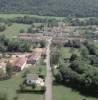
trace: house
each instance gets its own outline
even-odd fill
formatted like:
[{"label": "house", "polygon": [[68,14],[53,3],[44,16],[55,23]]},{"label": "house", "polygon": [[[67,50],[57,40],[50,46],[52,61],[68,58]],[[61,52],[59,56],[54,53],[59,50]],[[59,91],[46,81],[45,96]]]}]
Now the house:
[{"label": "house", "polygon": [[68,40],[71,41],[77,41],[81,43],[83,43],[88,39],[78,36],[77,37],[75,36],[71,37],[68,37]]},{"label": "house", "polygon": [[29,85],[36,84],[38,86],[44,86],[45,85],[44,80],[37,75],[38,74],[27,74],[26,79],[26,84]]},{"label": "house", "polygon": [[26,67],[27,59],[26,57],[20,57],[18,58],[17,58],[13,65],[14,66],[16,71],[21,71]]},{"label": "house", "polygon": [[33,52],[32,54],[28,56],[28,58],[27,63],[31,64],[35,64],[41,57],[41,52]]},{"label": "house", "polygon": [[41,33],[32,34],[28,33],[23,33],[18,35],[18,39],[22,40],[26,40],[34,42],[38,42],[42,40],[46,40],[47,38],[47,36],[45,36]]},{"label": "house", "polygon": [[55,37],[54,37],[52,41],[54,43],[60,43],[64,44],[66,41],[65,37],[59,36]]},{"label": "house", "polygon": [[0,69],[2,69],[5,74],[6,72],[6,63],[4,61],[0,61]]}]

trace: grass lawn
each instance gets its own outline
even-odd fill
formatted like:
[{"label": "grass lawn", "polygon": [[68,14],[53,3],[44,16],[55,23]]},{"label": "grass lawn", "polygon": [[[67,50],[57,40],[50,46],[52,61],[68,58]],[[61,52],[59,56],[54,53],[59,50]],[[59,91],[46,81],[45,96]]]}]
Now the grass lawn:
[{"label": "grass lawn", "polygon": [[45,76],[46,76],[46,65],[41,64],[41,59],[39,62],[34,65],[31,65],[30,68],[30,73],[34,73],[39,74],[39,73]]},{"label": "grass lawn", "polygon": [[8,80],[0,81],[0,92],[2,92],[2,91],[7,93],[9,97],[10,100],[12,100],[13,97],[16,96],[16,89],[17,89],[19,85],[22,81],[21,75],[17,75],[19,76],[14,76],[14,77]]},{"label": "grass lawn", "polygon": [[[2,81],[0,81],[0,89],[1,91],[0,92],[3,92],[7,93],[7,94],[9,98],[9,100],[13,100],[11,99],[16,96],[16,91],[19,87],[20,83],[22,83],[23,80],[21,76],[23,76],[21,74],[16,76],[15,76],[12,78],[8,80]],[[19,98],[19,100],[34,100],[32,99],[37,100],[43,100],[44,99],[44,95],[40,94],[28,93],[26,94],[17,94],[17,95]]]},{"label": "grass lawn", "polygon": [[13,38],[17,36],[18,35],[20,30],[23,29],[26,31],[30,26],[31,25],[21,24],[17,24],[13,23],[12,26],[8,27],[6,27],[6,30],[2,32],[0,32],[0,35],[4,34],[5,36],[9,37],[13,37]]},{"label": "grass lawn", "polygon": [[73,90],[70,88],[60,85],[55,85],[57,86],[53,86],[53,100],[83,100],[85,98],[87,100],[98,100],[98,98],[88,97],[86,97],[82,95],[78,92]]},{"label": "grass lawn", "polygon": [[53,18],[57,19],[61,19],[65,17],[59,17],[47,16],[41,16],[28,14],[0,14],[0,18],[6,18],[4,19],[9,18],[22,17],[27,16],[40,18],[47,18],[52,19]]},{"label": "grass lawn", "polygon": [[68,58],[72,55],[70,54],[73,53],[79,54],[79,49],[74,49],[66,47],[62,47],[60,51],[62,59],[63,58]]},{"label": "grass lawn", "polygon": [[[14,76],[10,79],[2,81],[0,81],[0,88],[1,92],[0,90],[1,93],[2,91],[8,94],[9,100],[13,100],[11,99],[17,95],[19,98],[19,100],[44,100],[44,94],[34,93],[30,92],[32,93],[26,93],[24,94],[20,93],[16,94],[16,90],[19,89],[19,85],[23,82],[24,78],[22,78],[23,74],[22,74],[24,71],[20,73],[19,73],[15,76]],[[36,64],[36,65],[29,68],[30,69],[32,73],[38,73],[39,68],[40,66],[42,68],[42,73],[45,74],[46,70],[45,71],[45,66],[39,65],[41,66],[38,65],[40,64]]]}]

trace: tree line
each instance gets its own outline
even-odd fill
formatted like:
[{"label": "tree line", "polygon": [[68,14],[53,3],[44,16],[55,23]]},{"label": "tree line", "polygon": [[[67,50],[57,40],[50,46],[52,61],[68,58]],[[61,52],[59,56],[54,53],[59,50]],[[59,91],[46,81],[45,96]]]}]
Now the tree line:
[{"label": "tree line", "polygon": [[98,16],[98,6],[97,8],[98,1],[96,0],[74,0],[76,1],[72,0],[40,0],[42,1],[38,0],[31,0],[33,1],[29,0],[28,1],[26,0],[16,0],[12,1],[14,0],[9,0],[9,3],[8,0],[0,0],[0,12],[3,13],[26,13],[39,15],[56,16],[69,16],[67,15],[75,16],[79,16],[77,17],[84,16],[82,17],[87,16]]},{"label": "tree line", "polygon": [[56,23],[58,20],[54,18],[46,18],[36,17],[26,16],[24,16],[22,17],[7,18],[7,19],[1,17],[0,19],[0,23],[8,23],[6,24],[11,23],[18,23],[27,24],[40,23],[47,23],[51,24],[52,23]]},{"label": "tree line", "polygon": [[[79,52],[79,54],[72,52],[70,57],[69,58],[65,58],[63,59],[59,56],[61,56],[59,50],[55,51],[57,52],[52,52],[51,59],[52,59],[51,62],[52,66],[54,65],[58,65],[59,67],[57,69],[56,74],[54,70],[53,73],[55,77],[57,83],[69,86],[80,91],[80,92],[88,94],[95,96],[97,96],[98,90],[98,69],[97,71],[98,67],[98,54],[96,46],[92,43],[87,41],[79,47],[80,54]],[[57,49],[53,50],[54,51]],[[55,59],[56,57],[56,61]]]},{"label": "tree line", "polygon": [[82,20],[81,20],[78,18],[73,19],[72,17],[69,21],[69,23],[73,26],[83,26],[94,25],[98,25],[98,18],[97,17],[95,18],[91,18],[85,19],[85,18]]},{"label": "tree line", "polygon": [[0,38],[0,52],[25,52],[30,51],[31,43],[27,41],[23,41],[16,39],[9,39],[4,36],[5,35],[1,35]]}]

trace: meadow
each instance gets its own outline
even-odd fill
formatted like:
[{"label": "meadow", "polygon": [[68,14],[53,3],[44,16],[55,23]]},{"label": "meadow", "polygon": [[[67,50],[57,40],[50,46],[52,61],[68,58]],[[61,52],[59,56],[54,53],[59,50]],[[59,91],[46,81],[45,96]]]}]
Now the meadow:
[{"label": "meadow", "polygon": [[27,24],[19,24],[13,23],[12,26],[8,26],[10,27],[6,26],[6,30],[2,32],[0,32],[0,35],[6,35],[4,36],[9,37],[16,38],[20,31],[22,29],[26,31],[27,31],[27,29],[31,26]]},{"label": "meadow", "polygon": [[85,96],[74,90],[68,87],[61,85],[54,85],[53,88],[53,100],[98,100],[98,99],[93,97]]},{"label": "meadow", "polygon": [[52,19],[53,18],[57,19],[61,19],[65,17],[60,17],[48,16],[41,16],[28,14],[0,14],[0,18],[5,18],[5,19],[9,18],[22,17],[27,16],[39,18],[47,18]]}]

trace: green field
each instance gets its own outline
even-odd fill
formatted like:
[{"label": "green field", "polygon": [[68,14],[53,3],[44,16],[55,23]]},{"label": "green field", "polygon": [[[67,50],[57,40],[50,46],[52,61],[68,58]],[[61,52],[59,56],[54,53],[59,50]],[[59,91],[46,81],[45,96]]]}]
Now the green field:
[{"label": "green field", "polygon": [[[9,98],[9,100],[13,100],[11,99],[16,96],[16,91],[19,87],[19,86],[22,81],[23,80],[21,76],[23,75],[18,75],[16,76],[15,76],[12,78],[8,80],[2,81],[0,81],[0,89],[1,91],[0,92],[8,93],[7,94]],[[17,94],[17,95],[19,98],[19,100],[33,100],[31,99],[38,100],[43,100],[44,96],[41,94],[32,94],[34,93],[30,94],[29,93],[27,94]]]},{"label": "green field", "polygon": [[53,86],[53,100],[83,100],[85,98],[87,100],[98,100],[97,98],[89,97],[84,96],[78,92],[73,90],[70,88],[60,85],[55,85],[57,86]]},{"label": "green field", "polygon": [[59,17],[47,16],[41,16],[28,14],[0,14],[0,18],[5,18],[5,19],[9,18],[22,17],[27,16],[39,18],[47,18],[52,19],[50,18],[61,19],[65,17]]},{"label": "green field", "polygon": [[0,35],[2,35],[2,34],[8,37],[16,37],[19,33],[21,29],[24,29],[26,31],[30,26],[31,25],[23,24],[17,24],[13,23],[12,26],[8,26],[10,27],[6,26],[6,30],[2,32],[0,32]]},{"label": "green field", "polygon": [[72,48],[66,47],[62,47],[60,51],[61,57],[64,58],[69,58],[70,57],[72,53],[75,53],[79,55],[79,49]]}]

